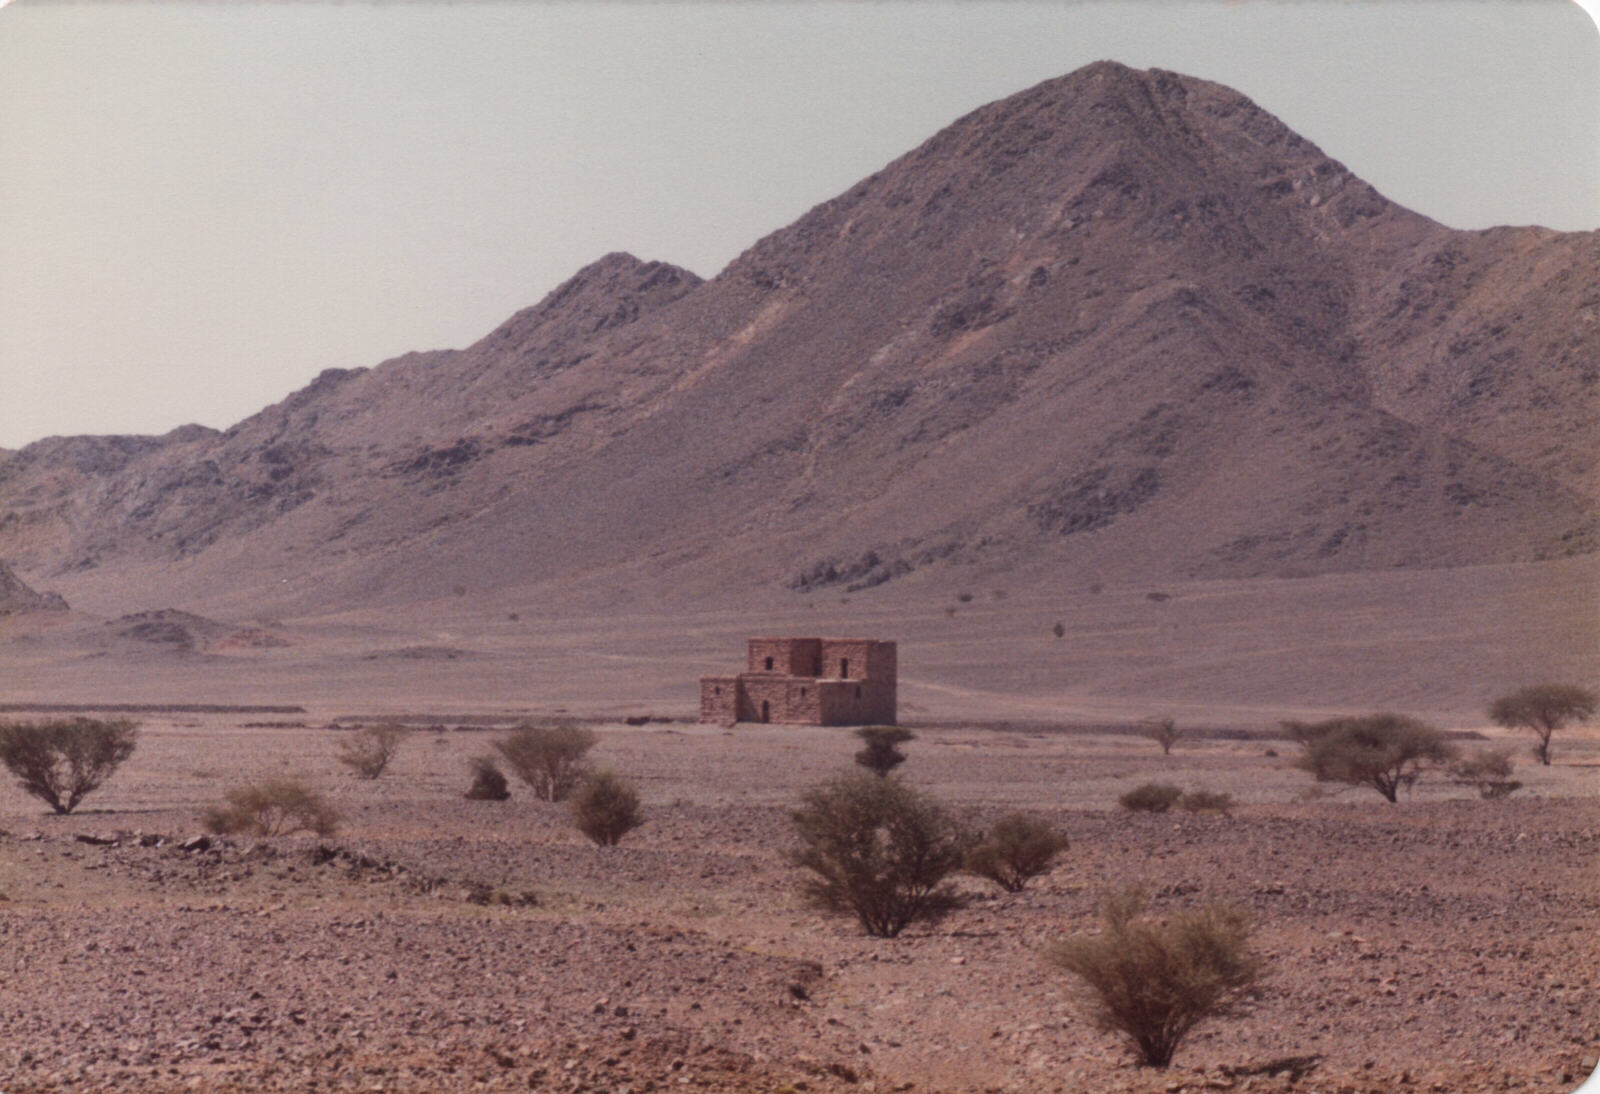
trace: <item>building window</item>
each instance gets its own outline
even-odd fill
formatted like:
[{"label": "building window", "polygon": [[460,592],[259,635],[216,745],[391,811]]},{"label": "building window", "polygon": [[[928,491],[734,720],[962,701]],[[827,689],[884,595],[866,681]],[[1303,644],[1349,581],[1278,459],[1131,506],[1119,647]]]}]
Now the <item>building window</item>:
[{"label": "building window", "polygon": [[771,657],[765,657],[765,670],[771,671],[774,666],[774,659]]},{"label": "building window", "polygon": [[716,686],[714,689],[714,694],[720,696],[721,690],[720,686]]},{"label": "building window", "polygon": [[849,662],[848,658],[841,658],[840,665],[840,677],[843,679],[849,677]]},{"label": "building window", "polygon": [[860,699],[862,695],[862,690],[859,685],[855,689],[855,698]]},{"label": "building window", "polygon": [[805,697],[807,694],[807,690],[805,687],[801,687],[799,693],[801,697]]}]

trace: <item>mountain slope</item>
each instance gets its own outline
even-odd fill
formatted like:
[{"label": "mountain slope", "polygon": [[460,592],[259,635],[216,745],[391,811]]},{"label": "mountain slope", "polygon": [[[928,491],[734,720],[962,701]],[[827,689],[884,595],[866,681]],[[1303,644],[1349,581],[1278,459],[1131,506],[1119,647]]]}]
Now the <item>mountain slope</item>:
[{"label": "mountain slope", "polygon": [[593,603],[626,594],[686,600],[991,575],[1032,581],[1244,575],[1521,561],[1595,549],[1600,234],[1521,229],[1458,233],[1394,205],[1242,96],[1206,81],[1101,62],[974,112],[849,191],[756,244],[709,283],[668,265],[609,255],[469,349],[410,355],[369,370],[332,374],[224,433],[40,442],[0,463],[0,554],[110,601],[123,586],[323,607],[517,586]]}]

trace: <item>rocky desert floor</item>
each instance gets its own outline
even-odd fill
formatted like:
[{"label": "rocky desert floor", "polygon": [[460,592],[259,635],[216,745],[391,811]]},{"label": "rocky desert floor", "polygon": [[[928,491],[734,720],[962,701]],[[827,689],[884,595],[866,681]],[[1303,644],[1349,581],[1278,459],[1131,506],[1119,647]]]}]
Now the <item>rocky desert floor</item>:
[{"label": "rocky desert floor", "polygon": [[[0,792],[0,1089],[6,1091],[343,1090],[762,1091],[1573,1091],[1594,1067],[1600,1032],[1600,736],[1577,731],[1558,738],[1555,767],[1520,766],[1523,791],[1489,802],[1436,778],[1392,806],[1370,791],[1319,792],[1281,740],[1183,740],[1171,754],[1117,726],[920,723],[902,777],[978,821],[1020,808],[1049,818],[1072,842],[1056,869],[1015,895],[963,877],[966,907],[886,941],[802,906],[785,852],[793,842],[787,813],[805,788],[852,767],[848,729],[598,723],[594,760],[636,782],[649,819],[616,849],[592,847],[560,806],[538,802],[521,786],[506,803],[464,801],[468,760],[487,751],[496,728],[420,727],[378,781],[355,779],[333,759],[351,712],[311,709],[299,715],[147,713],[135,756],[72,817],[52,817],[8,782]],[[1094,928],[1097,896],[1126,881],[1146,885],[1157,911],[1222,899],[1248,908],[1273,975],[1250,1014],[1200,1028],[1165,1072],[1136,1067],[1126,1045],[1087,1021],[1073,984],[1040,957],[1052,938]],[[230,787],[281,773],[303,778],[334,800],[345,818],[336,836],[220,840],[195,850],[201,811]],[[1116,796],[1151,778],[1235,794],[1233,815],[1126,815]]]}]

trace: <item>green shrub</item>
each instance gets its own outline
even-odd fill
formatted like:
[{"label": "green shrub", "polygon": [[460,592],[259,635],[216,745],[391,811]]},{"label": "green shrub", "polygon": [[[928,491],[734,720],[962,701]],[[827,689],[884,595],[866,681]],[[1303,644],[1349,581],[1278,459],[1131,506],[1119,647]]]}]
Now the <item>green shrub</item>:
[{"label": "green shrub", "polygon": [[1543,684],[1526,687],[1495,699],[1488,709],[1489,718],[1502,727],[1527,729],[1536,735],[1534,753],[1542,765],[1550,765],[1550,743],[1553,733],[1570,722],[1583,721],[1593,716],[1600,707],[1600,699],[1593,691],[1572,685],[1558,684]]},{"label": "green shrub", "polygon": [[1103,899],[1100,912],[1104,925],[1100,934],[1073,936],[1051,946],[1046,959],[1080,979],[1091,1019],[1100,1029],[1125,1035],[1145,1066],[1167,1067],[1181,1041],[1201,1022],[1239,1013],[1245,1001],[1257,995],[1265,970],[1264,962],[1249,950],[1250,926],[1242,910],[1212,904],[1198,910],[1176,912],[1159,921],[1141,917],[1145,896],[1138,889],[1127,889]]},{"label": "green shrub", "polygon": [[1180,787],[1170,784],[1152,782],[1140,785],[1119,797],[1119,804],[1124,810],[1135,812],[1165,813],[1180,799],[1183,793]]},{"label": "green shrub", "polygon": [[1475,787],[1483,799],[1498,799],[1508,796],[1522,786],[1521,782],[1510,778],[1514,768],[1510,752],[1503,750],[1482,750],[1469,757],[1457,761],[1450,766],[1449,775],[1456,784]]},{"label": "green shrub", "polygon": [[1185,792],[1177,803],[1184,810],[1191,813],[1206,812],[1214,812],[1229,815],[1235,803],[1233,796],[1227,793],[1202,790]]},{"label": "green shrub", "polygon": [[895,726],[873,726],[856,729],[854,734],[865,742],[865,747],[855,753],[854,759],[857,764],[870,770],[880,777],[886,777],[892,769],[905,761],[906,757],[896,746],[914,739],[916,735],[909,730]]},{"label": "green shrub", "polygon": [[69,814],[90,793],[97,789],[134,751],[138,735],[136,724],[129,719],[100,719],[76,718],[31,723],[0,724],[0,762],[14,775],[23,791],[46,802],[56,814]]},{"label": "green shrub", "polygon": [[376,779],[383,773],[410,731],[397,723],[363,727],[339,742],[336,759],[341,763],[350,768],[361,778]]},{"label": "green shrub", "polygon": [[507,737],[493,744],[513,774],[531,788],[538,799],[551,802],[565,801],[585,773],[584,758],[598,740],[592,731],[567,723],[539,727],[524,722]]},{"label": "green shrub", "polygon": [[846,775],[808,791],[790,816],[802,845],[788,855],[790,863],[810,873],[801,886],[802,895],[812,905],[826,911],[854,915],[869,935],[892,938],[916,921],[936,919],[960,904],[959,896],[946,880],[961,867],[969,842],[942,806],[895,779],[875,777],[864,772]]},{"label": "green shrub", "polygon": [[473,777],[473,781],[463,796],[470,800],[501,801],[507,800],[510,795],[506,777],[499,769],[492,757],[480,756],[470,761],[470,767]]},{"label": "green shrub", "polygon": [[1041,819],[1020,813],[1006,816],[997,821],[980,840],[969,849],[964,865],[968,872],[992,881],[1008,892],[1020,892],[1032,878],[1048,871],[1058,854],[1068,849],[1069,841]]},{"label": "green shrub", "polygon": [[320,795],[299,781],[292,779],[272,779],[259,783],[227,791],[225,805],[209,808],[202,817],[205,827],[213,833],[270,836],[306,831],[321,836],[331,836],[336,832],[339,818],[337,811]]},{"label": "green shrub", "polygon": [[579,785],[569,804],[577,827],[599,846],[615,846],[623,836],[644,823],[639,794],[624,780],[608,771],[588,774]]},{"label": "green shrub", "polygon": [[1305,750],[1295,763],[1321,781],[1334,781],[1356,786],[1370,786],[1393,804],[1400,788],[1410,789],[1427,768],[1448,763],[1457,753],[1440,731],[1413,718],[1390,712],[1364,716],[1339,718],[1315,724],[1288,723]]}]

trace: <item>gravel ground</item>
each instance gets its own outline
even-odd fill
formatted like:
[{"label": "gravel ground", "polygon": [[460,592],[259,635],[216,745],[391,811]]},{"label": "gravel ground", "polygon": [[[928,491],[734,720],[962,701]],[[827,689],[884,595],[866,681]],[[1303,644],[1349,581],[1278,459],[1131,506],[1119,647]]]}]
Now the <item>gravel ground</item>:
[{"label": "gravel ground", "polygon": [[[50,817],[10,786],[0,794],[0,1090],[17,1091],[315,1090],[790,1091],[1572,1091],[1590,1071],[1600,1042],[1600,774],[1594,742],[1573,738],[1551,768],[1521,767],[1525,790],[1491,803],[1436,780],[1393,807],[1368,791],[1316,796],[1284,743],[1185,741],[1167,758],[1148,740],[1072,733],[921,729],[903,776],[979,820],[1021,807],[1050,818],[1073,842],[1057,869],[1017,895],[961,879],[969,903],[942,921],[884,941],[802,907],[782,852],[791,844],[786,812],[803,788],[850,766],[847,730],[603,727],[595,758],[641,787],[649,822],[613,850],[589,846],[557,807],[518,792],[509,803],[464,802],[466,760],[487,750],[486,733],[417,733],[379,781],[348,778],[331,760],[337,733],[309,728],[248,729],[218,717],[148,722],[134,759],[74,817]],[[1050,939],[1092,926],[1097,895],[1126,880],[1146,884],[1157,910],[1223,899],[1249,908],[1273,976],[1248,1015],[1200,1028],[1165,1072],[1136,1067],[1125,1045],[1086,1021],[1073,986],[1039,957]],[[218,841],[186,850],[200,811],[230,785],[284,772],[304,776],[335,800],[346,817],[337,837]],[[1232,816],[1124,815],[1115,796],[1150,778],[1231,792],[1242,802]]]}]

